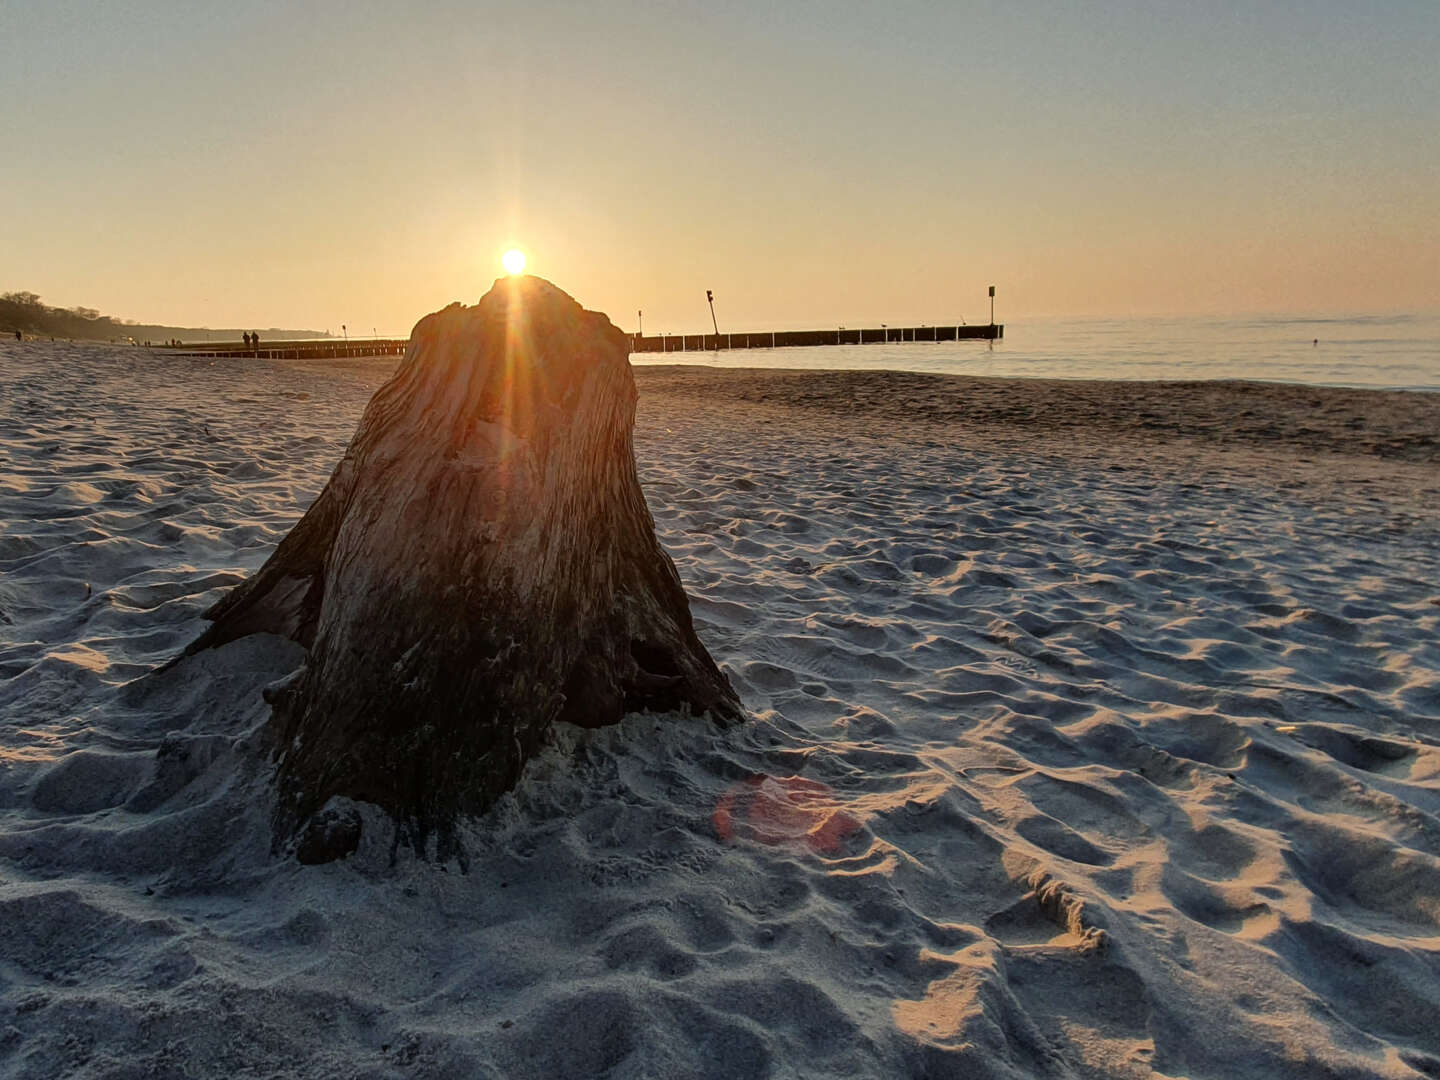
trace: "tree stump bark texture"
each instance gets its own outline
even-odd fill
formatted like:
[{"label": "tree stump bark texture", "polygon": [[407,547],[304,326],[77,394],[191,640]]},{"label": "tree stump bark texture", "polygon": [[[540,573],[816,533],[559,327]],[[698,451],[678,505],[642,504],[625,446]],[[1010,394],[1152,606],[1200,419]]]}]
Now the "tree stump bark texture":
[{"label": "tree stump bark texture", "polygon": [[373,397],[346,452],[321,494],[260,571],[206,612],[214,623],[187,651],[192,652],[259,631],[286,635],[308,648],[307,665],[272,699],[279,796],[277,840],[292,836],[335,795],[377,804],[398,819],[403,837],[423,851],[431,833],[446,841],[457,814],[481,812],[512,786],[557,719],[589,727],[610,724],[632,711],[708,712],[723,721],[740,717],[739,700],[696,636],[676,568],[659,544],[635,469],[632,440],[637,396],[624,333],[541,278],[502,278],[475,307],[454,304],[420,321],[399,370]]}]

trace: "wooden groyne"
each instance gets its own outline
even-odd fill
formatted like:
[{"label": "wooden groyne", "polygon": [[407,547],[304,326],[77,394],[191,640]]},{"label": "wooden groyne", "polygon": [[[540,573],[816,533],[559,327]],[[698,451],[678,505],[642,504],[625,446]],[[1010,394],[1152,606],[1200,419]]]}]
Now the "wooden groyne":
[{"label": "wooden groyne", "polygon": [[[966,340],[998,340],[1004,337],[1004,324],[965,325],[745,332],[741,333],[663,335],[647,336],[630,334],[632,353],[712,352],[724,350],[899,343],[927,343]],[[312,339],[308,340],[263,342],[248,346],[241,342],[191,343],[152,346],[182,355],[202,357],[248,357],[264,359],[325,359],[376,356],[403,356],[409,343],[408,339],[360,339],[354,340]]]},{"label": "wooden groyne", "polygon": [[632,353],[708,351],[742,349],[922,342],[937,342],[967,340],[998,340],[1004,337],[1004,324],[983,324],[979,325],[897,327],[704,334],[643,336],[632,333]]},{"label": "wooden groyne", "polygon": [[257,345],[246,345],[242,342],[198,343],[184,343],[174,346],[161,345],[153,347],[188,356],[225,357],[248,357],[266,359],[322,359],[354,357],[403,355],[409,343],[408,339],[379,339],[357,340],[311,339],[312,340],[261,342]]}]

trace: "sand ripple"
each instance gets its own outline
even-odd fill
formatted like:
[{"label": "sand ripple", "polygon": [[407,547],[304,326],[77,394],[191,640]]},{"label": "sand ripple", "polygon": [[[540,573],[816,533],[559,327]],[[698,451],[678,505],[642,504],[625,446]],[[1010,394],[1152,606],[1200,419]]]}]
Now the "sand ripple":
[{"label": "sand ripple", "polygon": [[467,829],[470,871],[390,857],[388,833],[372,818],[356,857],[309,869],[269,853],[260,689],[299,663],[291,644],[255,637],[154,674],[200,628],[199,611],[259,565],[321,486],[383,370],[154,359],[131,349],[7,347],[0,384],[0,1036],[0,1074],[19,1076],[1100,1076],[1440,1076],[1440,540],[1433,464],[1387,474],[1335,453],[1163,441],[1136,426],[1058,451],[1020,433],[936,427],[959,380],[926,388],[913,430],[808,402],[761,399],[739,371],[733,394],[698,400],[644,375],[637,455],[659,531],[689,590],[699,631],[757,718],[737,732],[647,715],[592,734],[564,728],[512,796]]}]

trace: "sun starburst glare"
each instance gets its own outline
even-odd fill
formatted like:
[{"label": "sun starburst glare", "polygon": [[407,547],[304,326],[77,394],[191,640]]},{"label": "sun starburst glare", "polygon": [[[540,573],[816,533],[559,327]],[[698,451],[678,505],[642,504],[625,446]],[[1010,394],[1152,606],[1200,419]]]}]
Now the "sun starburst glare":
[{"label": "sun starburst glare", "polygon": [[527,258],[523,251],[513,248],[503,253],[502,264],[506,272],[511,275],[520,275],[525,269]]}]

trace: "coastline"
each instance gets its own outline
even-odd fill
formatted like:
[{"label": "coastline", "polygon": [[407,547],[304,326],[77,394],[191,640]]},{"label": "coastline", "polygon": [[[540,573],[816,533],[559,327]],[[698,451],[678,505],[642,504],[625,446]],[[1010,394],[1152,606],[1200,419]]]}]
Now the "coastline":
[{"label": "coastline", "polygon": [[[1184,381],[1012,378],[978,375],[888,371],[723,367],[632,363],[642,410],[653,407],[698,412],[719,406],[749,409],[755,416],[807,413],[844,417],[853,429],[896,434],[906,431],[996,437],[1043,429],[1089,446],[1114,445],[1116,439],[1154,444],[1191,440],[1218,448],[1274,449],[1297,455],[1324,454],[1423,465],[1440,463],[1440,393],[1422,390],[1311,386],[1255,380],[1194,380]],[[268,362],[298,371],[328,371],[379,387],[396,365],[391,358]]]}]

